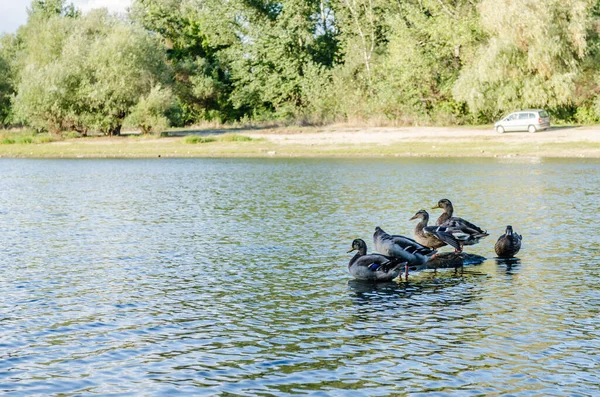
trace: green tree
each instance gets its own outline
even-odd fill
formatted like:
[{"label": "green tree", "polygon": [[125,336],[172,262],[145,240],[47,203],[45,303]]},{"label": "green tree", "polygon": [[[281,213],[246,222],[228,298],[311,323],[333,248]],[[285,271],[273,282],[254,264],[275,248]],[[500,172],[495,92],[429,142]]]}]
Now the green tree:
[{"label": "green tree", "polygon": [[9,124],[11,111],[11,99],[15,92],[14,83],[15,68],[14,65],[15,57],[14,53],[15,45],[15,37],[9,34],[0,36],[0,127],[3,127]]},{"label": "green tree", "polygon": [[539,107],[558,109],[572,106],[576,94],[577,80],[589,51],[588,35],[594,21],[592,10],[593,0],[577,0],[566,2],[555,0],[526,0],[510,1],[482,0],[480,7],[482,25],[490,39],[482,45],[473,61],[465,67],[453,91],[456,98],[467,102],[472,112],[481,114],[488,119],[516,108]]},{"label": "green tree", "polygon": [[170,88],[164,88],[159,85],[152,88],[148,95],[140,99],[125,121],[125,123],[133,127],[140,128],[143,134],[154,133],[160,133],[169,127],[169,120],[166,115],[174,106],[175,100]]},{"label": "green tree", "polygon": [[69,67],[57,62],[61,58],[62,49],[74,26],[74,19],[62,17],[58,14],[48,15],[37,11],[30,12],[27,24],[19,29],[17,36],[19,43],[19,49],[16,62],[19,70],[16,77],[16,89],[17,93],[13,103],[15,121],[27,124],[38,130],[47,130],[57,133],[62,129],[62,123],[67,114],[71,102],[76,100],[73,85],[74,78]]},{"label": "green tree", "polygon": [[[89,40],[84,40],[76,49],[82,50],[81,44],[86,45],[87,51],[84,57],[84,69],[87,73],[78,91],[78,97],[86,106],[86,124],[93,128],[113,134],[119,134],[124,119],[141,98],[148,94],[155,85],[168,83],[170,78],[163,49],[160,43],[142,28],[119,20],[100,11],[88,14],[86,18],[91,19],[93,27],[97,22],[102,27],[95,33],[92,29]],[[83,37],[83,32],[75,32],[76,37]],[[65,63],[71,57],[66,54]],[[84,54],[76,54],[78,58]],[[80,24],[85,28],[85,24]]]},{"label": "green tree", "polygon": [[177,124],[191,123],[202,120],[213,119],[230,120],[236,118],[236,113],[228,100],[232,89],[230,72],[227,61],[223,59],[223,50],[231,46],[237,39],[234,31],[231,27],[231,22],[234,18],[229,5],[218,0],[136,0],[133,4],[131,14],[133,19],[149,30],[158,33],[164,41],[169,62],[174,72],[174,93],[177,98],[181,112]]},{"label": "green tree", "polygon": [[396,13],[389,13],[385,56],[377,70],[377,89],[379,101],[383,106],[379,109],[390,119],[399,119],[406,117],[418,120],[439,120],[447,122],[459,122],[464,115],[464,111],[454,99],[451,90],[457,78],[464,62],[469,62],[481,36],[477,8],[471,1],[466,0],[446,1],[421,0],[400,3]]},{"label": "green tree", "polygon": [[40,18],[42,19],[54,16],[65,16],[74,18],[78,17],[82,14],[76,9],[72,3],[69,3],[65,0],[33,0],[28,10],[29,18]]},{"label": "green tree", "polygon": [[238,2],[237,28],[240,39],[237,46],[230,49],[229,55],[232,60],[232,71],[235,87],[232,93],[232,101],[237,108],[245,109],[254,115],[275,113],[278,117],[288,118],[299,115],[310,102],[303,89],[312,83],[306,80],[312,76],[317,77],[312,71],[331,68],[335,64],[337,57],[337,31],[333,23],[333,12],[328,1],[304,0],[300,1],[284,0],[276,3],[247,0]]},{"label": "green tree", "polygon": [[23,44],[19,58],[20,70],[14,107],[18,119],[39,130],[48,130],[56,133],[64,129],[72,129],[85,133],[91,129],[118,135],[124,119],[141,98],[149,93],[156,84],[169,82],[169,71],[163,49],[159,42],[143,29],[120,19],[104,10],[95,10],[82,17],[71,17],[58,14],[48,15],[32,13],[27,25],[20,32]]}]

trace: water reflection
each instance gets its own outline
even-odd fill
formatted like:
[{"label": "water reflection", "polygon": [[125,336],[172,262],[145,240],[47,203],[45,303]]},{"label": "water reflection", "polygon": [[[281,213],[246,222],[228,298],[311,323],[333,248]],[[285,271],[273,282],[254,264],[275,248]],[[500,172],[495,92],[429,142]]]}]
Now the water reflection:
[{"label": "water reflection", "polygon": [[[448,306],[454,304],[467,304],[473,300],[472,292],[476,290],[475,285],[479,280],[485,280],[487,274],[476,269],[448,269],[436,272],[428,271],[414,275],[408,282],[400,280],[378,283],[352,279],[348,281],[348,287],[353,304],[371,306],[375,310],[381,309],[385,310],[387,304],[404,307],[424,305],[429,306]],[[457,299],[456,291],[460,291],[461,298]],[[452,294],[452,298],[448,298],[448,294]],[[467,293],[462,294],[463,290]]]},{"label": "water reflection", "polygon": [[509,274],[514,271],[518,270],[518,267],[521,262],[522,261],[518,258],[515,257],[511,258],[495,258],[495,260],[498,266],[506,268],[505,269],[507,274]]}]

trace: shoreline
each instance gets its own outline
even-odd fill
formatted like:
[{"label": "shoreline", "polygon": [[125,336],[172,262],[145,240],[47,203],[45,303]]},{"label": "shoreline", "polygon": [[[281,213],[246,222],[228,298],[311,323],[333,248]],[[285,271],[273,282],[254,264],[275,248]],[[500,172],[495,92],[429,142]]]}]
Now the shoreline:
[{"label": "shoreline", "polygon": [[[483,157],[600,158],[600,126],[576,127],[553,127],[548,130],[535,133],[522,132],[496,133],[492,128],[466,127],[358,127],[333,125],[321,127],[287,127],[256,129],[216,129],[208,130],[192,129],[171,131],[167,137],[142,136],[136,135],[113,137],[94,137],[67,139],[55,142],[35,144],[0,144],[0,158],[124,158],[249,157],[315,157],[348,157]],[[228,140],[191,144],[183,142],[186,135],[221,136],[226,134],[234,134],[252,138],[248,141],[232,141]]]}]

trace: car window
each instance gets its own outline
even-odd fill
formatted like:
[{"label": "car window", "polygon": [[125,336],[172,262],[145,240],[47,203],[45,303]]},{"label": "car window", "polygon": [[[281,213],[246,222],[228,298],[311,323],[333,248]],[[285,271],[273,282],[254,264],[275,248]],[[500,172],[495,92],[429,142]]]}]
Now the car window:
[{"label": "car window", "polygon": [[536,118],[534,113],[529,113],[529,117],[527,118],[531,119],[535,119]]},{"label": "car window", "polygon": [[541,111],[539,112],[540,116],[541,117],[545,118],[549,116],[548,115],[545,111]]},{"label": "car window", "polygon": [[505,119],[508,121],[510,121],[515,120],[517,115],[515,114],[511,114]]},{"label": "car window", "polygon": [[528,113],[520,113],[519,115],[519,119],[521,120],[528,119]]}]

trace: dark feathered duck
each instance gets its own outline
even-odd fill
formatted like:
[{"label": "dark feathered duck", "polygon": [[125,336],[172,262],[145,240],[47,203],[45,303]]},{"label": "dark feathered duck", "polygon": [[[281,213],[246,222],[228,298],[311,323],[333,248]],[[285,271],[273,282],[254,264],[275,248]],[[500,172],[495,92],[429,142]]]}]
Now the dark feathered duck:
[{"label": "dark feathered duck", "polygon": [[462,251],[462,247],[466,245],[473,245],[478,243],[483,238],[489,236],[489,234],[474,224],[462,218],[452,216],[454,211],[452,203],[447,199],[443,199],[438,202],[438,205],[432,208],[440,208],[444,210],[443,214],[437,219],[436,224],[439,226],[443,226],[453,230],[452,235],[459,241],[461,246],[460,250]]},{"label": "dark feathered duck", "polygon": [[367,254],[367,246],[363,239],[355,239],[352,243],[352,248],[347,252],[358,251],[350,260],[348,267],[349,273],[358,280],[381,281],[389,281],[399,276],[407,262],[398,258],[393,258],[375,253]]},{"label": "dark feathered duck", "polygon": [[373,237],[374,241],[375,250],[383,255],[400,259],[407,262],[405,269],[405,277],[408,278],[408,270],[409,266],[419,266],[424,264],[437,252],[425,246],[410,238],[398,235],[391,235],[382,230],[380,227],[376,227],[375,232]]},{"label": "dark feathered duck", "polygon": [[415,240],[419,243],[431,249],[436,249],[448,245],[452,246],[457,251],[461,251],[461,244],[452,234],[454,230],[450,228],[442,226],[428,226],[429,216],[428,212],[424,210],[420,210],[409,220],[420,219],[422,220],[416,225],[414,232]]},{"label": "dark feathered duck", "polygon": [[518,253],[521,247],[522,236],[513,231],[512,226],[508,225],[504,234],[500,236],[495,244],[495,251],[498,257],[503,258],[511,258]]}]

